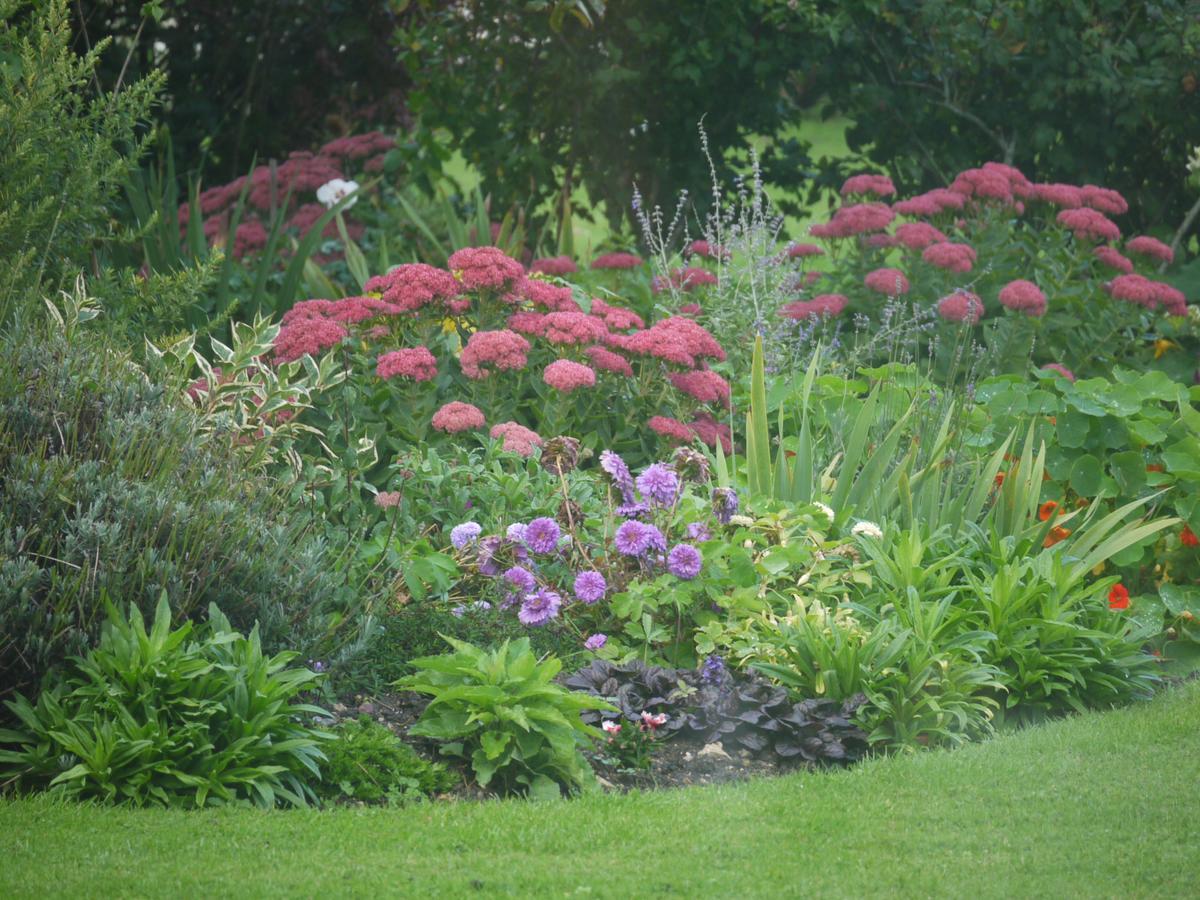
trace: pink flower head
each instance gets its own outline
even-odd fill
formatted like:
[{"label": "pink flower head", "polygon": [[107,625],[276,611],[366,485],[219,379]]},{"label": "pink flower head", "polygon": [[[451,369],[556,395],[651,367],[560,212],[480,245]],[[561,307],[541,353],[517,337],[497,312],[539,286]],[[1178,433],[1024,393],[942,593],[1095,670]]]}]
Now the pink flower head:
[{"label": "pink flower head", "polygon": [[579,312],[552,312],[543,317],[540,327],[540,334],[552,343],[563,345],[581,345],[594,343],[603,339],[608,333],[607,325],[602,319]]},{"label": "pink flower head", "polygon": [[669,282],[672,286],[685,291],[691,291],[700,286],[717,284],[717,277],[707,270],[699,267],[688,267],[672,271]]},{"label": "pink flower head", "polygon": [[894,268],[879,268],[867,274],[864,280],[865,286],[875,292],[889,296],[900,296],[908,293],[910,289],[909,281],[902,272]]},{"label": "pink flower head", "polygon": [[1137,304],[1152,309],[1161,304],[1167,308],[1171,315],[1182,315],[1186,313],[1186,299],[1182,293],[1173,287],[1164,283],[1154,281],[1137,274],[1126,274],[1118,276],[1108,283],[1107,287],[1111,296],[1116,299]]},{"label": "pink flower head", "polygon": [[677,390],[705,404],[719,403],[728,407],[731,390],[729,383],[717,373],[710,370],[696,370],[683,373],[669,373],[668,377]]},{"label": "pink flower head", "polygon": [[780,314],[788,318],[803,320],[816,317],[835,317],[841,314],[849,303],[848,298],[840,294],[821,294],[808,301],[799,301],[788,304],[780,308]]},{"label": "pink flower head", "polygon": [[601,255],[591,262],[591,269],[631,269],[642,265],[643,260],[634,254],[622,252],[616,252]]},{"label": "pink flower head", "polygon": [[1078,209],[1064,209],[1058,213],[1056,220],[1065,227],[1071,230],[1078,240],[1114,241],[1120,238],[1119,227],[1101,213],[1089,208]]},{"label": "pink flower head", "polygon": [[1037,285],[1030,281],[1021,279],[1008,282],[999,292],[999,302],[1006,308],[1037,317],[1044,315],[1047,307],[1047,303],[1045,295]]},{"label": "pink flower head", "polygon": [[938,229],[924,222],[915,222],[902,224],[896,228],[895,235],[898,244],[909,249],[920,250],[938,242],[948,242],[948,238]]},{"label": "pink flower head", "polygon": [[448,261],[448,266],[457,276],[463,287],[468,290],[510,291],[523,280],[525,272],[520,263],[512,259],[497,248],[492,246],[462,248],[452,254]]},{"label": "pink flower head", "polygon": [[376,375],[383,380],[395,377],[405,377],[417,382],[433,380],[437,374],[437,360],[425,346],[390,351],[380,356],[377,362]]},{"label": "pink flower head", "polygon": [[525,368],[530,344],[525,338],[511,330],[473,332],[458,358],[463,372],[470,378],[478,380],[487,377],[490,373],[485,366],[495,370],[519,370]]},{"label": "pink flower head", "polygon": [[334,306],[332,301],[321,299],[299,301],[281,317],[281,325],[287,325],[297,320],[318,318],[322,319],[329,318],[330,309]]},{"label": "pink flower head", "polygon": [[1126,251],[1135,253],[1167,263],[1171,263],[1174,258],[1174,253],[1170,246],[1155,238],[1143,235],[1132,238],[1126,242]]},{"label": "pink flower head", "polygon": [[715,447],[719,442],[726,454],[732,452],[732,441],[730,427],[726,424],[718,422],[710,415],[706,413],[701,413],[689,425],[694,436],[710,447]]},{"label": "pink flower head", "polygon": [[843,183],[840,193],[843,197],[854,195],[862,196],[871,195],[879,197],[891,196],[896,193],[896,189],[891,179],[885,175],[873,174],[859,174],[849,178]]},{"label": "pink flower head", "polygon": [[575,273],[578,269],[574,261],[568,256],[561,255],[556,257],[535,259],[530,266],[530,271],[559,276]]},{"label": "pink flower head", "polygon": [[884,203],[863,203],[841,207],[835,213],[828,224],[811,226],[809,233],[818,238],[844,238],[874,232],[882,231],[888,227],[895,218],[895,212]]},{"label": "pink flower head", "polygon": [[595,371],[586,365],[565,359],[559,359],[549,364],[544,371],[543,376],[545,383],[554,388],[565,393],[569,393],[579,388],[595,386],[596,377]]},{"label": "pink flower head", "polygon": [[1102,245],[1093,249],[1094,256],[1105,266],[1126,274],[1133,273],[1134,267],[1132,261],[1110,246]]},{"label": "pink flower head", "polygon": [[997,162],[986,162],[982,167],[982,171],[1004,178],[1008,183],[1014,196],[1027,198],[1033,195],[1034,186],[1021,171],[1010,165]]},{"label": "pink flower head", "polygon": [[949,189],[964,196],[981,200],[997,200],[1010,204],[1013,199],[1013,190],[1008,178],[1000,172],[983,168],[967,169],[958,174]]},{"label": "pink flower head", "polygon": [[692,433],[688,426],[673,418],[662,416],[655,416],[647,421],[648,427],[658,434],[671,440],[683,443],[689,443],[692,438]]},{"label": "pink flower head", "polygon": [[729,259],[729,251],[722,247],[710,244],[707,240],[700,239],[692,242],[688,247],[685,255],[690,256],[699,256],[711,259]]},{"label": "pink flower head", "polygon": [[303,318],[294,321],[280,328],[274,343],[274,357],[277,362],[289,362],[306,355],[316,356],[321,352],[337,345],[349,335],[346,328],[337,322],[323,318]]},{"label": "pink flower head", "polygon": [[959,193],[945,188],[938,188],[904,201],[894,203],[892,209],[898,214],[919,217],[932,217],[947,211],[962,209],[965,203],[965,196]]},{"label": "pink flower head", "polygon": [[678,310],[681,315],[685,315],[693,318],[700,315],[703,311],[701,306],[696,303],[687,303],[681,305]]},{"label": "pink flower head", "polygon": [[629,361],[619,354],[600,346],[586,348],[585,353],[588,357],[594,369],[626,376],[633,376],[633,371]]},{"label": "pink flower head", "polygon": [[381,509],[390,509],[398,507],[402,501],[402,494],[397,491],[386,491],[375,494],[374,501],[375,505]]},{"label": "pink flower head", "polygon": [[1047,363],[1042,366],[1041,369],[1052,371],[1057,373],[1063,377],[1068,381],[1073,383],[1076,379],[1074,374],[1064,366],[1058,363]]},{"label": "pink flower head", "polygon": [[328,309],[327,314],[329,318],[347,324],[356,324],[394,312],[394,308],[383,301],[372,297],[360,296],[342,298],[332,303]]},{"label": "pink flower head", "polygon": [[1155,281],[1156,295],[1158,300],[1170,315],[1183,316],[1187,314],[1187,304],[1185,295],[1181,291],[1170,285]]},{"label": "pink flower head", "polygon": [[544,444],[542,438],[535,432],[513,421],[496,424],[491,429],[489,433],[492,439],[503,439],[502,450],[514,452],[524,457],[531,456],[535,447],[540,447]]},{"label": "pink flower head", "polygon": [[1076,209],[1084,206],[1084,199],[1083,190],[1076,186],[1058,183],[1042,183],[1033,185],[1033,197],[1038,200],[1063,209]]},{"label": "pink flower head", "polygon": [[507,318],[506,323],[510,330],[521,334],[540,335],[545,315],[541,313],[529,312],[517,312]]},{"label": "pink flower head", "polygon": [[459,295],[460,286],[449,272],[421,263],[399,265],[383,275],[373,277],[366,282],[363,289],[369,294],[378,293],[383,301],[391,305],[398,312],[413,312],[436,301],[447,301]]},{"label": "pink flower head", "polygon": [[640,356],[648,356],[689,368],[695,368],[699,358],[725,359],[724,351],[708,331],[694,321],[685,317],[676,316],[660,320],[647,329],[628,336],[611,334],[608,339],[609,344],[632,354]]},{"label": "pink flower head", "polygon": [[976,252],[968,245],[960,243],[946,242],[940,242],[927,246],[922,253],[922,259],[929,264],[954,272],[963,273],[971,271],[976,259]]},{"label": "pink flower head", "polygon": [[592,300],[591,315],[598,316],[604,320],[609,329],[616,331],[627,331],[633,329],[641,329],[645,327],[645,321],[633,311],[620,307],[612,306],[597,298]]},{"label": "pink flower head", "polygon": [[1128,211],[1128,203],[1120,193],[1114,190],[1093,185],[1084,185],[1081,190],[1081,199],[1083,205],[1110,215],[1122,215]]},{"label": "pink flower head", "polygon": [[959,290],[941,299],[938,304],[938,313],[943,319],[953,322],[966,322],[972,325],[977,324],[984,314],[985,310],[982,300],[975,294],[964,290]]},{"label": "pink flower head", "polygon": [[[865,238],[865,245],[872,248],[888,248],[896,246],[898,242],[896,238],[892,235],[886,234],[872,234]],[[808,273],[811,274],[819,274],[817,273]]]},{"label": "pink flower head", "polygon": [[787,256],[790,258],[802,258],[823,255],[825,251],[817,245],[809,243],[794,243],[787,248]]},{"label": "pink flower head", "polygon": [[485,419],[483,413],[476,407],[470,404],[458,401],[453,401],[446,404],[434,413],[432,420],[433,427],[437,430],[449,433],[457,433],[481,428],[485,426]]},{"label": "pink flower head", "polygon": [[580,312],[580,308],[574,299],[570,288],[554,284],[538,279],[527,279],[521,284],[520,293],[535,306],[549,311],[564,312]]},{"label": "pink flower head", "polygon": [[238,259],[260,252],[264,249],[268,241],[268,233],[262,223],[255,218],[238,225],[234,238],[233,256]]}]

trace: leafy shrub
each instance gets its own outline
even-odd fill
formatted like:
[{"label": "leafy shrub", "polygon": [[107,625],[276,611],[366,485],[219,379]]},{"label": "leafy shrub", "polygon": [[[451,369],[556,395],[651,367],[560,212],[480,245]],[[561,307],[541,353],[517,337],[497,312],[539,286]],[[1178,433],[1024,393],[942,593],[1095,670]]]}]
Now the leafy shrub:
[{"label": "leafy shrub", "polygon": [[[810,229],[820,245],[796,245],[798,300],[779,309],[781,316],[805,323],[798,330],[778,332],[776,341],[810,341],[815,334],[839,335],[843,353],[853,351],[863,361],[929,359],[943,384],[964,377],[967,336],[978,334],[987,351],[976,367],[984,372],[1024,372],[1029,361],[1100,373],[1136,357],[1149,364],[1148,339],[1194,340],[1194,328],[1187,320],[1187,298],[1180,290],[1150,275],[1174,254],[1169,247],[1143,234],[1121,244],[1122,230],[1111,218],[1127,213],[1130,204],[1119,193],[1092,185],[1035,184],[1012,166],[990,163],[958,173],[950,186],[887,205],[896,188],[886,176],[855,176],[842,189],[847,202],[826,222]],[[857,329],[852,340],[841,331],[843,318],[854,317]],[[813,268],[828,261],[827,272]]]},{"label": "leafy shrub", "polygon": [[448,271],[419,264],[403,265],[366,282],[367,296],[301,302],[285,314],[275,348],[275,360],[285,361],[336,350],[351,373],[343,394],[312,422],[334,442],[338,435],[366,433],[389,456],[414,444],[442,443],[449,436],[485,432],[525,456],[551,435],[577,433],[592,447],[626,450],[646,459],[659,441],[653,424],[689,442],[695,434],[710,444],[729,439],[715,417],[728,401],[729,385],[706,364],[724,358],[724,351],[705,329],[690,319],[672,316],[649,325],[627,310],[588,298],[538,277],[527,277],[523,266],[493,247],[472,247],[455,252]]},{"label": "leafy shrub", "polygon": [[6,691],[32,688],[47,670],[70,654],[83,654],[98,633],[105,593],[149,610],[164,590],[177,617],[199,616],[211,602],[222,606],[236,626],[246,631],[257,621],[266,647],[295,646],[310,652],[339,632],[350,601],[327,545],[312,538],[307,521],[284,504],[282,488],[245,467],[240,452],[201,437],[194,413],[179,407],[121,352],[87,329],[68,333],[21,330],[3,340],[4,369],[0,376],[0,636],[0,682]]},{"label": "leafy shrub", "polygon": [[558,798],[563,790],[574,792],[592,783],[593,774],[579,751],[579,740],[599,734],[582,723],[578,713],[585,709],[610,709],[609,703],[568,691],[552,681],[562,664],[554,657],[539,661],[532,652],[528,640],[506,641],[491,652],[448,637],[454,652],[410,661],[420,671],[399,681],[401,687],[430,695],[432,700],[410,733],[442,742],[441,753],[467,759],[481,787],[495,785],[502,793],[520,792],[539,799]]},{"label": "leafy shrub", "polygon": [[367,716],[339,725],[332,740],[322,745],[325,757],[321,764],[322,780],[316,789],[323,798],[374,803],[387,802],[391,804],[424,797],[451,788],[457,779],[441,764],[428,762],[402,741],[386,726],[373,721]]},{"label": "leafy shrub", "polygon": [[154,75],[111,93],[92,93],[89,84],[104,44],[79,57],[72,48],[67,0],[28,4],[22,0],[0,1],[0,149],[0,246],[6,248],[0,266],[0,323],[8,322],[13,310],[38,304],[41,297],[69,284],[83,269],[91,267],[90,251],[110,238],[110,203],[142,147],[136,132],[148,114],[162,80]]},{"label": "leafy shrub", "polygon": [[263,655],[257,628],[247,637],[235,632],[216,606],[209,607],[209,623],[197,632],[188,621],[172,632],[170,604],[163,592],[149,634],[137,605],[131,606],[127,622],[111,607],[98,646],[82,658],[74,658],[71,675],[45,689],[33,705],[22,695],[5,703],[21,722],[17,730],[0,730],[0,742],[17,748],[0,751],[0,772],[23,790],[46,789],[76,799],[98,799],[105,802],[183,807],[236,804],[305,806],[316,798],[308,782],[319,778],[321,734],[298,723],[297,717],[323,711],[294,700],[317,680],[316,672],[288,666],[296,654]]}]

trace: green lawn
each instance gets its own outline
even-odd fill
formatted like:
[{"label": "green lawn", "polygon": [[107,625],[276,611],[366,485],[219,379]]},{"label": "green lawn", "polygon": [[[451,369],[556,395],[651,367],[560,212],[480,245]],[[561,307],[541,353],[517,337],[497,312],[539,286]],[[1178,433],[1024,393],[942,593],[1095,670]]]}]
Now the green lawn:
[{"label": "green lawn", "polygon": [[1200,871],[1200,687],[1194,684],[1136,708],[1062,721],[959,750],[879,760],[837,774],[808,774],[735,786],[624,796],[605,795],[547,806],[521,802],[308,812],[211,811],[199,814],[61,806],[44,800],[0,803],[0,893],[4,896],[489,896],[897,896],[1180,897],[1194,894]]}]

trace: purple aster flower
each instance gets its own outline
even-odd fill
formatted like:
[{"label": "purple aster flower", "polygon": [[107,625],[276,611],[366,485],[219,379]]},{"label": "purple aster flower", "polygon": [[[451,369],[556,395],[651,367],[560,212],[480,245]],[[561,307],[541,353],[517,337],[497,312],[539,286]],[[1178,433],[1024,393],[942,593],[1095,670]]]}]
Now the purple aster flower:
[{"label": "purple aster flower", "polygon": [[634,503],[634,482],[629,469],[621,457],[610,450],[603,450],[600,455],[600,465],[602,469],[611,479],[614,485],[620,492],[625,503]]},{"label": "purple aster flower", "polygon": [[607,590],[606,580],[599,572],[588,570],[578,572],[575,578],[573,587],[575,595],[580,601],[589,604],[593,604],[604,598]]},{"label": "purple aster flower", "polygon": [[607,643],[607,636],[602,633],[598,633],[592,635],[585,640],[584,647],[589,650],[594,651],[601,649]]},{"label": "purple aster flower", "polygon": [[614,536],[614,545],[621,554],[628,556],[641,556],[649,547],[650,536],[647,530],[649,526],[636,520],[628,520],[620,525],[617,529]]},{"label": "purple aster flower", "polygon": [[498,576],[501,571],[494,558],[501,548],[504,540],[497,535],[492,535],[480,540],[478,555],[479,570],[481,574],[488,576]]},{"label": "purple aster flower", "polygon": [[667,559],[667,568],[670,573],[683,580],[690,580],[698,575],[702,568],[702,557],[699,551],[689,544],[681,543],[672,548]]},{"label": "purple aster flower", "polygon": [[678,475],[668,466],[662,463],[653,463],[644,470],[637,478],[636,485],[641,494],[653,502],[665,506],[672,505],[677,499],[681,485]]},{"label": "purple aster flower", "polygon": [[490,602],[483,600],[479,600],[471,603],[471,608],[479,612],[489,611],[493,608]]},{"label": "purple aster flower", "polygon": [[466,607],[462,605],[454,606],[450,611],[452,615],[458,618],[462,618],[465,614],[466,610]]},{"label": "purple aster flower", "polygon": [[739,507],[739,502],[736,492],[731,488],[724,488],[718,487],[712,491],[712,502],[714,514],[719,522],[723,524],[728,524],[733,516],[737,514]]},{"label": "purple aster flower", "polygon": [[461,550],[476,540],[482,532],[482,528],[479,524],[472,521],[468,521],[454,527],[451,531],[450,540],[455,549]]},{"label": "purple aster flower", "polygon": [[530,522],[524,531],[524,541],[529,548],[536,553],[548,554],[556,549],[561,532],[557,523],[552,518],[542,517]]},{"label": "purple aster flower", "polygon": [[521,566],[513,566],[504,572],[503,577],[510,585],[524,593],[532,592],[536,587],[536,580],[532,573]]},{"label": "purple aster flower", "polygon": [[518,542],[524,541],[525,530],[527,526],[523,523],[513,523],[508,526],[506,530],[506,536],[509,541]]},{"label": "purple aster flower", "polygon": [[700,542],[709,541],[712,537],[711,532],[706,524],[701,522],[695,522],[687,525],[686,531],[689,539]]},{"label": "purple aster flower", "polygon": [[660,553],[666,553],[667,545],[666,539],[662,532],[654,525],[646,524],[648,548],[657,551]]},{"label": "purple aster flower", "polygon": [[557,616],[562,603],[560,595],[555,592],[543,588],[537,592],[526,597],[518,614],[518,618],[525,626],[540,626]]}]

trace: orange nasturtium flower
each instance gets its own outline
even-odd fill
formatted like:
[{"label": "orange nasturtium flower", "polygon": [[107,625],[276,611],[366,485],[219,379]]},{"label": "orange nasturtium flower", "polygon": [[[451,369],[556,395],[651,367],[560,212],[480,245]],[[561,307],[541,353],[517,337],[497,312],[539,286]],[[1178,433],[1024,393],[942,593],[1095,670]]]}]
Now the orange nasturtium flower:
[{"label": "orange nasturtium flower", "polygon": [[1047,521],[1056,516],[1059,504],[1055,501],[1047,501],[1040,506],[1038,512],[1038,517],[1040,521]]},{"label": "orange nasturtium flower", "polygon": [[1146,466],[1146,472],[1155,472],[1160,473],[1164,472],[1164,467],[1160,464],[1150,464]]},{"label": "orange nasturtium flower", "polygon": [[1108,596],[1110,609],[1117,610],[1123,610],[1128,608],[1129,604],[1129,592],[1122,584],[1118,583],[1113,586]]},{"label": "orange nasturtium flower", "polygon": [[1054,526],[1045,538],[1043,546],[1047,548],[1054,546],[1057,543],[1066,539],[1072,534],[1071,530],[1061,526]]},{"label": "orange nasturtium flower", "polygon": [[994,480],[995,486],[998,487],[1002,486],[1004,482],[1006,476],[1005,472],[1001,471],[996,474]]},{"label": "orange nasturtium flower", "polygon": [[1185,525],[1180,535],[1180,541],[1183,546],[1192,547],[1200,546],[1200,538],[1191,530],[1189,526]]}]

